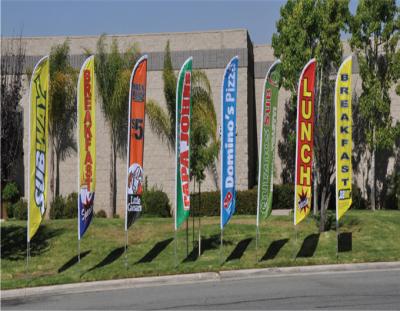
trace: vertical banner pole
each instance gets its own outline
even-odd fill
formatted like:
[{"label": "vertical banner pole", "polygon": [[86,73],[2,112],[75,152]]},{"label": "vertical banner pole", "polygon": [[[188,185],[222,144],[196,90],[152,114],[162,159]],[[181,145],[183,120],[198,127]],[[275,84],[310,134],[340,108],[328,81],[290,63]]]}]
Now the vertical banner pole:
[{"label": "vertical banner pole", "polygon": [[293,257],[295,261],[296,259],[296,252],[298,241],[298,234],[297,227],[296,225],[294,226],[295,240],[294,250]]},{"label": "vertical banner pole", "polygon": [[177,266],[177,233],[175,228],[174,235],[174,249],[175,265],[175,269]]},{"label": "vertical banner pole", "polygon": [[[195,210],[193,205],[192,212],[193,212],[192,217],[192,231],[193,229],[192,236],[192,246],[194,250],[195,244]],[[194,179],[194,194],[195,192],[195,177]]]},{"label": "vertical banner pole", "polygon": [[80,239],[78,239],[78,244],[77,248],[78,252],[78,262],[80,262]]},{"label": "vertical banner pole", "polygon": [[337,218],[336,221],[336,258],[338,262],[339,250],[339,222]]},{"label": "vertical banner pole", "polygon": [[258,262],[258,249],[259,233],[259,227],[257,223],[256,230],[256,262]]},{"label": "vertical banner pole", "polygon": [[129,231],[125,230],[125,266],[126,270],[128,268],[127,255],[128,239],[128,232]]},{"label": "vertical banner pole", "polygon": [[190,219],[186,218],[186,248],[187,254],[186,252],[186,257],[188,257],[189,251],[189,240],[188,221]]},{"label": "vertical banner pole", "polygon": [[201,212],[201,182],[199,182],[199,198],[198,217],[198,257],[200,257],[201,253],[201,220],[200,216]]},{"label": "vertical banner pole", "polygon": [[30,247],[30,243],[28,240],[27,245],[27,252],[26,267],[26,273],[28,276],[29,268],[29,263]]},{"label": "vertical banner pole", "polygon": [[224,264],[223,263],[222,259],[223,257],[223,229],[221,229],[220,242],[220,265]]},{"label": "vertical banner pole", "polygon": [[[30,249],[30,241],[28,241],[27,244],[27,251],[26,268],[26,278],[27,282],[26,287],[28,287],[29,279],[30,281],[29,272],[29,265]],[[26,288],[25,290],[25,295],[26,293]]]}]

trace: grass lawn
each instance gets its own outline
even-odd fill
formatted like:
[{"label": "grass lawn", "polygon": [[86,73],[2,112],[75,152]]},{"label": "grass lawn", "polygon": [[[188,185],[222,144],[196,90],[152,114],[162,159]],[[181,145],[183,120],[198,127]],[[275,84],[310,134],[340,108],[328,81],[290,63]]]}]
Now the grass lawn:
[{"label": "grass lawn", "polygon": [[[187,256],[185,225],[178,233],[177,245],[178,251],[178,264],[175,268],[173,218],[142,218],[129,229],[129,247],[125,258],[124,247],[125,239],[123,219],[94,219],[81,242],[81,262],[77,263],[77,219],[44,221],[31,243],[31,255],[28,271],[26,269],[26,221],[8,221],[1,224],[1,289],[7,289],[34,286],[132,277],[235,269],[303,265],[400,260],[400,211],[353,211],[345,214],[340,225],[340,251],[337,259],[336,254],[336,233],[334,229],[319,235],[316,222],[310,217],[298,226],[296,235],[292,221],[292,216],[272,216],[266,221],[262,222],[259,245],[256,262],[255,233],[255,216],[234,216],[224,230],[224,245],[222,255],[220,251],[219,217],[205,217],[201,219],[202,247],[202,256],[197,258],[198,248],[193,248],[192,219],[189,220],[189,256]],[[195,238],[197,241],[198,229],[196,218]]]}]

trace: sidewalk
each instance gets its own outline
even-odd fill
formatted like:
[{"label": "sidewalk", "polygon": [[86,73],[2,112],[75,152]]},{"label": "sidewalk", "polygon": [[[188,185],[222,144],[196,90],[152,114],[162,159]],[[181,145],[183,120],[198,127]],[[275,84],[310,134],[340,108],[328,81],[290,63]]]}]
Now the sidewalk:
[{"label": "sidewalk", "polygon": [[90,282],[65,284],[61,285],[26,288],[1,291],[1,300],[38,296],[46,294],[61,295],[65,294],[112,290],[127,288],[154,286],[191,283],[196,282],[215,282],[236,279],[264,277],[277,277],[290,275],[309,274],[331,273],[340,272],[353,272],[369,270],[381,270],[400,269],[400,262],[378,262],[374,263],[345,264],[327,265],[305,266],[274,268],[231,270],[216,272],[210,272],[151,277],[132,278],[126,279],[113,280]]}]

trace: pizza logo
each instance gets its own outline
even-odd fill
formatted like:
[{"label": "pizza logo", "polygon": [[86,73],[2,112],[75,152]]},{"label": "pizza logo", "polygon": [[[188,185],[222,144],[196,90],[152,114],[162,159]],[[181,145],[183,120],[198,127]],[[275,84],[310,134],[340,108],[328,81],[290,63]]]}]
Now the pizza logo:
[{"label": "pizza logo", "polygon": [[231,192],[229,191],[228,191],[224,199],[223,204],[225,209],[231,208],[230,207],[232,203],[232,200],[233,196]]}]

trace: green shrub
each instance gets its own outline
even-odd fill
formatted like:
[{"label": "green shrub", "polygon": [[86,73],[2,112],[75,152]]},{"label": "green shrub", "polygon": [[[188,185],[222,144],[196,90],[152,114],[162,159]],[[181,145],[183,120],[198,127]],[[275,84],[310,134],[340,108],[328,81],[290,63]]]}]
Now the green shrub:
[{"label": "green shrub", "polygon": [[67,197],[65,203],[65,209],[63,215],[64,217],[62,218],[76,218],[78,213],[78,194],[75,192],[71,192]]},{"label": "green shrub", "polygon": [[27,207],[27,202],[23,199],[21,198],[18,202],[14,204],[14,218],[18,220],[27,220],[27,212],[28,214]]},{"label": "green shrub", "polygon": [[56,196],[52,203],[51,201],[50,214],[50,219],[60,219],[65,218],[64,213],[65,213],[66,205],[65,199],[61,196]]},{"label": "green shrub", "polygon": [[353,184],[352,187],[352,204],[351,208],[354,209],[367,209],[367,200],[362,197],[361,189],[355,184]]},{"label": "green shrub", "polygon": [[[199,212],[199,197],[198,193],[191,194],[191,205],[195,216],[206,216],[220,216],[220,191],[212,191],[210,192],[201,192],[201,209]],[[255,215],[257,210],[257,187],[253,188],[254,189],[237,191],[236,196],[236,214],[241,215]],[[272,209],[292,209],[293,207],[294,190],[293,185],[274,185],[273,196],[273,200]]]},{"label": "green shrub", "polygon": [[[327,231],[331,230],[335,230],[336,226],[336,216],[335,211],[329,210],[326,211],[325,219],[324,230]],[[318,214],[314,216],[315,215],[312,216],[318,229],[320,228],[320,212],[318,212]]]},{"label": "green shrub", "polygon": [[171,208],[167,194],[161,190],[154,187],[150,189],[143,192],[143,215],[149,215],[163,217],[169,217]]},{"label": "green shrub", "polygon": [[13,218],[14,216],[14,210],[15,204],[13,204],[7,201],[5,201],[1,204],[3,205],[3,210],[6,211],[7,215],[7,218]]},{"label": "green shrub", "polygon": [[12,203],[12,204],[17,202],[18,201],[20,197],[20,193],[18,189],[17,184],[14,182],[11,182],[7,183],[2,192],[2,200],[5,201]]},{"label": "green shrub", "polygon": [[384,203],[384,208],[387,209],[400,209],[400,171],[396,172],[392,172],[394,173],[388,178],[388,192],[385,198]]},{"label": "green shrub", "polygon": [[[202,192],[200,199],[198,193],[191,194],[191,209],[195,216],[216,216],[220,215],[220,192],[214,191],[209,192]],[[199,198],[201,201],[200,205],[202,209],[199,209]]]},{"label": "green shrub", "polygon": [[292,184],[284,184],[280,185],[274,185],[273,192],[273,209],[293,209],[294,203],[293,204],[294,198],[294,185]]},{"label": "green shrub", "polygon": [[236,196],[236,214],[241,215],[256,215],[257,211],[257,191],[258,193],[257,187],[254,188],[249,190],[237,191]]},{"label": "green shrub", "polygon": [[95,212],[95,217],[100,218],[107,218],[107,215],[105,211],[103,210],[99,210],[96,214]]}]

